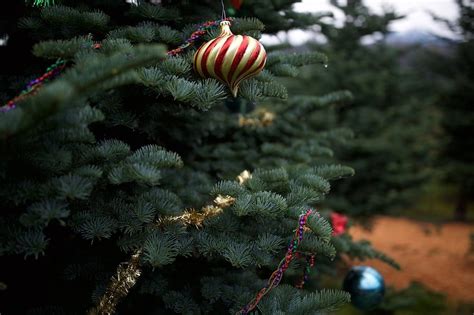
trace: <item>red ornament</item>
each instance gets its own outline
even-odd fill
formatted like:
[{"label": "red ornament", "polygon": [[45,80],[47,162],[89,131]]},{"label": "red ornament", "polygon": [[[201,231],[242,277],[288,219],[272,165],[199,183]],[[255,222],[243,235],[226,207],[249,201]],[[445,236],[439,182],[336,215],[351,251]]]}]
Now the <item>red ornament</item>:
[{"label": "red ornament", "polygon": [[338,236],[344,233],[346,230],[347,225],[348,221],[348,217],[344,215],[335,212],[331,213],[331,220],[333,231],[333,236]]},{"label": "red ornament", "polygon": [[231,3],[233,7],[237,10],[239,10],[243,2],[243,0],[231,0]]}]

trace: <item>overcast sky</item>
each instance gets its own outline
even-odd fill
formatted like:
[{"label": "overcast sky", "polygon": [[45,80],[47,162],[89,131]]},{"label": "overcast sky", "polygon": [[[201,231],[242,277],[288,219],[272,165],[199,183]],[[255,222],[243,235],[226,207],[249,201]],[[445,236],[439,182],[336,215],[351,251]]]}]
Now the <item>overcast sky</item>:
[{"label": "overcast sky", "polygon": [[[457,9],[454,0],[365,0],[365,3],[375,12],[381,12],[384,6],[391,6],[400,14],[407,15],[404,19],[392,23],[391,30],[399,32],[404,32],[413,30],[430,32],[441,35],[448,36],[451,34],[441,24],[434,22],[428,12],[432,12],[441,17],[453,20],[457,19]],[[295,10],[302,12],[332,11],[336,19],[341,18],[342,13],[330,5],[328,0],[304,0],[300,3],[295,4]],[[291,44],[299,44],[303,43],[309,39],[314,38],[314,33],[295,30],[285,34],[280,34],[277,36],[265,36],[264,41],[270,44],[277,43],[288,38]]]}]

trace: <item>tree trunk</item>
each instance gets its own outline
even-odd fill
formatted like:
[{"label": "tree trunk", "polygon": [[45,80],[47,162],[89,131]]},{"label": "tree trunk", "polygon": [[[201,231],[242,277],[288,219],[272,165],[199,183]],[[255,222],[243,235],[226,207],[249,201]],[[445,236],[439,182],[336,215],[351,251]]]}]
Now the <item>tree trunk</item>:
[{"label": "tree trunk", "polygon": [[467,217],[468,195],[466,193],[466,189],[462,186],[461,185],[459,193],[456,207],[454,210],[454,219],[458,221],[467,221]]}]

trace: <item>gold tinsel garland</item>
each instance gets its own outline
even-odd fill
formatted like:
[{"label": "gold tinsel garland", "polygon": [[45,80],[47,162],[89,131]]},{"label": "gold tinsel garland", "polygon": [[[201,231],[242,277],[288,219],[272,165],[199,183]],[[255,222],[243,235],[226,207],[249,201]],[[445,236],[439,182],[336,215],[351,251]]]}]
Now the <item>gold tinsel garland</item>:
[{"label": "gold tinsel garland", "polygon": [[240,127],[267,127],[271,125],[274,121],[276,117],[275,113],[269,111],[265,109],[259,109],[253,114],[252,114],[248,117],[241,115],[239,115],[239,119],[238,123]]},{"label": "gold tinsel garland", "polygon": [[202,208],[200,212],[194,209],[186,210],[182,215],[178,216],[170,217],[166,217],[159,219],[158,224],[161,225],[165,225],[172,222],[179,222],[186,225],[192,225],[198,228],[201,227],[205,219],[215,216],[223,212],[223,209],[230,206],[235,202],[235,198],[228,196],[224,196],[218,195],[214,200],[212,205],[208,205]]},{"label": "gold tinsel garland", "polygon": [[141,250],[137,250],[131,257],[127,263],[123,263],[118,266],[116,274],[112,278],[104,294],[99,301],[98,306],[89,311],[88,315],[110,315],[115,313],[116,307],[121,298],[125,297],[128,293],[129,289],[133,287],[141,274],[141,270],[139,264],[141,254]]},{"label": "gold tinsel garland", "polygon": [[242,185],[247,181],[252,178],[252,174],[248,171],[246,170],[237,176],[237,181],[238,181],[240,185]]},{"label": "gold tinsel garland", "polygon": [[[129,290],[134,286],[141,274],[140,263],[140,259],[142,252],[141,248],[133,254],[128,262],[120,264],[117,269],[116,273],[111,279],[103,296],[101,297],[97,306],[88,312],[88,315],[109,315],[114,314],[117,306],[120,300],[128,295]],[[224,209],[234,204],[235,198],[228,196],[223,196],[219,195],[213,200],[213,204],[203,207],[200,212],[194,209],[186,210],[181,216],[166,217],[159,219],[157,223],[161,226],[175,222],[179,222],[188,226],[194,226],[198,228],[202,226],[203,222],[207,219],[222,213]],[[250,172],[245,171],[238,176],[239,183],[242,184],[251,177]]]}]

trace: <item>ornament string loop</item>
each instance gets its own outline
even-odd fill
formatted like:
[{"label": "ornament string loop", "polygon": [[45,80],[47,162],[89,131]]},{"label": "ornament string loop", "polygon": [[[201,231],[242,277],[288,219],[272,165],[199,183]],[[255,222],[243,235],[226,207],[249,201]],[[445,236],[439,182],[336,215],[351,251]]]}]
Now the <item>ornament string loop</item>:
[{"label": "ornament string loop", "polygon": [[223,20],[227,19],[226,15],[225,8],[224,0],[221,0],[221,4],[222,10],[221,19]]}]

